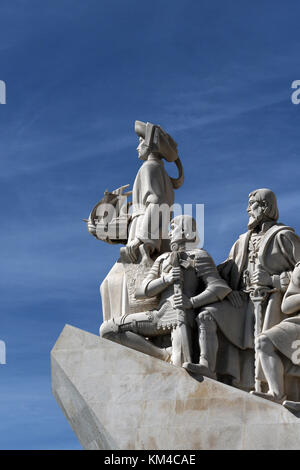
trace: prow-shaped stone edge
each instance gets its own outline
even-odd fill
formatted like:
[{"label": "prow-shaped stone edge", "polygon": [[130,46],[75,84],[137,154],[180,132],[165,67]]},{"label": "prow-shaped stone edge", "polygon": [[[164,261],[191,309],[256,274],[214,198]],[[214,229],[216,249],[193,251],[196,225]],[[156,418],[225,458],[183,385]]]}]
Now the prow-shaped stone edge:
[{"label": "prow-shaped stone edge", "polygon": [[161,449],[166,450],[175,449],[189,450],[208,449],[300,449],[300,421],[282,406],[276,404],[207,378],[200,382],[192,378],[185,370],[107,340],[69,325],[66,325],[51,352],[53,393],[84,449]]}]

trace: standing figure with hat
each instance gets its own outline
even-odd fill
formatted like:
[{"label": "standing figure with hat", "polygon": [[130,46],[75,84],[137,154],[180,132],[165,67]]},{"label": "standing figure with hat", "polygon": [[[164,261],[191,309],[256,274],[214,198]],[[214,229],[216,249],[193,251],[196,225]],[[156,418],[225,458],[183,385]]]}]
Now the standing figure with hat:
[{"label": "standing figure with hat", "polygon": [[[177,143],[158,125],[135,121],[135,131],[139,137],[139,144],[137,148],[139,159],[144,161],[138,172],[135,179],[132,192],[132,218],[129,228],[127,245],[125,251],[131,262],[137,262],[139,258],[139,253],[141,249],[145,259],[168,250],[168,228],[172,215],[171,211],[174,203],[174,190],[180,187],[184,180],[183,168],[177,150]],[[175,179],[170,177],[165,169],[163,159],[169,162],[175,162],[179,171],[179,176]]]},{"label": "standing figure with hat", "polygon": [[[150,267],[157,256],[169,250],[168,228],[172,215],[172,207],[174,203],[174,189],[178,189],[183,184],[184,178],[183,168],[178,154],[176,141],[158,125],[135,121],[135,131],[139,138],[138,156],[143,162],[135,178],[132,192],[123,193],[130,185],[125,185],[110,193],[106,191],[105,197],[98,203],[92,211],[87,222],[88,231],[97,238],[108,243],[123,244],[120,259],[114,265],[102,283],[100,289],[102,300],[103,319],[108,320],[119,315],[147,310],[157,304],[157,299],[152,298],[147,301],[138,301],[135,296],[135,286],[145,275],[146,270]],[[175,163],[178,169],[178,178],[173,178],[169,176],[164,166],[164,160]],[[127,203],[127,197],[132,193],[132,202]],[[131,211],[128,210],[131,204]]]}]

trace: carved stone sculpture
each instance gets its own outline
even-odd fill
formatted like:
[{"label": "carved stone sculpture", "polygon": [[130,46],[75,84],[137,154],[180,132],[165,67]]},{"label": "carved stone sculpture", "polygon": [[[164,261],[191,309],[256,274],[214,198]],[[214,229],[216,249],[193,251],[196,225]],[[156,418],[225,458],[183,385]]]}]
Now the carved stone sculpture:
[{"label": "carved stone sculpture", "polygon": [[[292,228],[279,222],[276,195],[269,189],[258,189],[250,193],[247,211],[249,216],[248,229],[234,244],[226,261],[217,267],[208,253],[198,247],[199,239],[195,220],[189,215],[173,216],[174,190],[183,184],[183,171],[174,140],[158,125],[135,121],[135,131],[139,138],[138,155],[143,162],[136,176],[132,191],[128,191],[129,185],[122,186],[111,192],[107,191],[91,212],[87,224],[89,232],[98,239],[111,244],[121,244],[120,257],[101,284],[103,322],[100,328],[100,338],[69,326],[65,327],[52,352],[52,376],[53,392],[84,447],[91,449],[210,449],[246,448],[250,449],[299,448],[300,386],[300,239]],[[179,172],[178,179],[170,178],[164,167],[163,159],[176,164]]]},{"label": "carved stone sculpture", "polygon": [[[171,213],[174,202],[174,189],[178,189],[183,183],[184,179],[183,168],[177,150],[177,143],[158,125],[135,121],[135,132],[139,137],[138,156],[143,162],[135,178],[132,192],[123,193],[129,185],[123,186],[112,192],[105,191],[104,197],[93,209],[88,220],[88,229],[90,233],[100,239],[109,243],[118,243],[125,244],[126,248],[121,251],[126,254],[131,262],[137,262],[140,258],[140,254],[144,255],[144,260],[152,255],[159,254],[168,249],[168,226],[171,219]],[[169,162],[175,162],[179,172],[178,178],[170,178],[164,167],[163,159]],[[132,194],[132,204],[127,204],[126,197]],[[164,212],[159,218],[158,209]],[[128,214],[130,205],[132,213]],[[124,227],[127,229],[128,233],[124,232]]]},{"label": "carved stone sculpture", "polygon": [[[135,131],[139,137],[139,144],[137,148],[139,158],[144,161],[135,179],[132,195],[132,218],[128,235],[128,241],[125,249],[127,254],[132,262],[138,261],[140,248],[144,249],[144,255],[150,257],[154,254],[160,254],[168,249],[168,228],[171,217],[171,211],[174,201],[174,190],[180,187],[184,181],[183,170],[177,151],[177,144],[160,126],[136,121],[135,124]],[[164,167],[163,159],[169,162],[175,162],[179,170],[179,177],[176,179],[170,178]],[[161,218],[157,217],[159,208],[166,211]]]},{"label": "carved stone sculpture", "polygon": [[[199,333],[199,340],[200,352],[199,364],[187,364],[183,365],[191,372],[202,374],[211,377],[218,377],[222,380],[246,390],[256,389],[260,388],[261,381],[265,379],[257,360],[254,361],[254,326],[256,334],[277,324],[283,319],[284,315],[281,309],[281,302],[288,285],[291,273],[295,265],[300,259],[300,240],[292,228],[277,222],[278,216],[277,202],[274,193],[268,189],[260,189],[250,193],[247,211],[249,215],[248,231],[241,235],[230,251],[228,259],[218,268],[222,277],[228,284],[233,291],[221,302],[208,306],[201,310],[197,318]],[[256,364],[255,373],[253,368]]]},{"label": "carved stone sculpture", "polygon": [[[225,281],[221,279],[213,261],[206,251],[194,247],[198,244],[195,222],[190,216],[184,215],[175,217],[171,222],[170,235],[171,252],[165,253],[158,257],[154,263],[148,275],[136,293],[137,297],[142,299],[160,295],[160,300],[157,309],[149,311],[126,315],[109,320],[101,325],[100,334],[103,337],[166,361],[181,366],[183,362],[192,360],[191,350],[192,334],[196,310],[202,306],[221,300],[231,291]],[[156,338],[171,335],[171,347],[161,347],[154,343]]]},{"label": "carved stone sculpture", "polygon": [[129,211],[129,207],[131,206],[131,202],[127,202],[127,197],[131,195],[131,191],[124,192],[130,185],[125,185],[111,192],[107,190],[104,192],[104,196],[95,206],[91,212],[88,220],[83,219],[87,224],[89,232],[98,239],[111,244],[126,244],[128,237],[128,228],[131,217]]},{"label": "carved stone sculpture", "polygon": [[[135,131],[139,137],[138,154],[143,163],[138,172],[135,179],[132,192],[123,192],[130,185],[125,185],[111,192],[106,191],[103,199],[95,206],[86,222],[90,233],[97,238],[108,243],[119,243],[127,245],[121,249],[121,255],[119,260],[113,267],[103,282],[100,289],[102,301],[103,319],[107,320],[121,314],[134,313],[156,307],[155,298],[142,303],[135,298],[135,287],[145,276],[154,259],[160,254],[169,250],[168,228],[172,215],[172,207],[174,203],[174,190],[180,187],[184,180],[183,168],[177,150],[177,143],[158,125],[135,121]],[[163,159],[169,162],[175,162],[179,172],[178,178],[170,178],[164,167]],[[127,198],[132,194],[132,201],[128,202]]]},{"label": "carved stone sculpture", "polygon": [[282,403],[288,408],[294,411],[300,411],[300,263],[297,263],[291,277],[291,281],[283,299],[282,306],[282,311],[286,317],[283,321],[269,329],[263,331],[257,338],[257,347],[261,366],[268,385],[268,392],[251,392],[257,395],[275,402]]},{"label": "carved stone sculpture", "polygon": [[[285,318],[282,300],[290,281],[292,271],[300,258],[300,240],[292,228],[278,222],[278,210],[275,194],[269,189],[259,189],[250,193],[247,211],[249,215],[248,231],[241,235],[230,251],[228,259],[218,267],[219,276],[211,259],[204,250],[187,248],[188,238],[193,218],[185,216],[175,218],[172,222],[170,240],[167,235],[174,199],[174,190],[183,184],[183,171],[174,140],[158,125],[135,121],[135,131],[139,138],[138,155],[143,163],[136,176],[132,192],[125,185],[112,192],[106,191],[103,199],[95,206],[88,220],[88,231],[99,239],[111,243],[123,243],[120,258],[101,285],[101,291],[104,321],[100,331],[102,336],[177,365],[183,365],[189,372],[220,380],[278,402],[298,398],[297,392],[286,394],[287,374],[271,371],[268,363],[274,361],[276,345],[271,339]],[[180,174],[177,179],[170,178],[163,166],[163,159],[176,163]],[[198,331],[198,346],[193,335],[194,325]],[[180,226],[185,226],[180,238]],[[128,198],[132,193],[132,202],[128,202]]]}]

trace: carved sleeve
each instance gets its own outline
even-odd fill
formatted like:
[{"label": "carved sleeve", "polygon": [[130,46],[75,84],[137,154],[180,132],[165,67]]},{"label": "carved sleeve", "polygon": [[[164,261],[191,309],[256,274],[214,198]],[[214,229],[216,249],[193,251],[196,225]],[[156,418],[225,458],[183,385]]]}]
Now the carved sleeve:
[{"label": "carved sleeve", "polygon": [[272,275],[273,286],[281,289],[281,291],[285,292],[289,284],[294,266],[300,261],[300,238],[295,232],[291,231],[283,231],[278,234],[277,241],[280,250],[282,255],[287,261],[290,266],[289,270],[281,273],[280,276],[276,275]]},{"label": "carved sleeve", "polygon": [[277,240],[281,251],[283,255],[288,261],[292,268],[294,267],[296,263],[300,261],[300,239],[298,235],[294,232],[290,230],[291,231],[283,231],[278,234]]},{"label": "carved sleeve", "polygon": [[199,253],[195,258],[195,267],[197,275],[205,284],[206,288],[202,293],[192,298],[191,301],[194,308],[198,308],[204,305],[218,301],[223,299],[231,292],[231,288],[227,284],[220,276],[214,262],[208,253],[201,249]]},{"label": "carved sleeve", "polygon": [[166,288],[167,284],[166,283],[163,274],[161,277],[161,265],[166,255],[162,255],[158,257],[152,266],[147,276],[144,280],[141,286],[137,288],[135,296],[137,299],[141,299],[155,296],[162,292]]},{"label": "carved sleeve", "polygon": [[290,315],[300,311],[300,263],[297,263],[291,277],[291,281],[285,294],[282,303],[282,310],[284,314]]}]

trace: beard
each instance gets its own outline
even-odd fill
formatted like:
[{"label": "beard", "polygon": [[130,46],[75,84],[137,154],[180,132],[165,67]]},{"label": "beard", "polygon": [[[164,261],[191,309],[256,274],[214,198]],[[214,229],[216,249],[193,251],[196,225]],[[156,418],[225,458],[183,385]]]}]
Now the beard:
[{"label": "beard", "polygon": [[146,161],[150,153],[150,151],[149,147],[145,146],[146,145],[142,145],[138,147],[138,158],[141,160]]},{"label": "beard", "polygon": [[248,230],[250,230],[255,229],[262,220],[263,218],[263,214],[256,216],[250,215],[248,225]]}]

